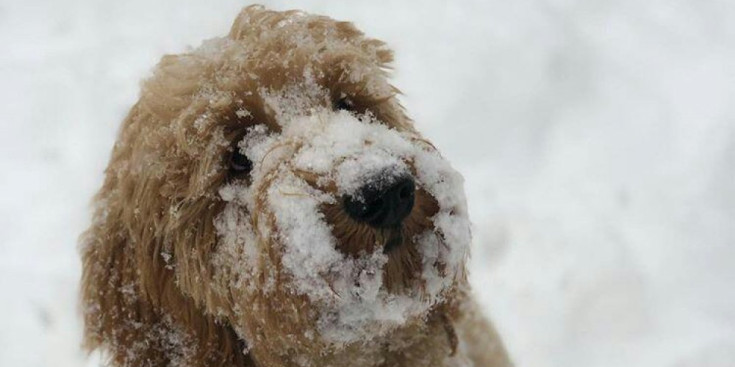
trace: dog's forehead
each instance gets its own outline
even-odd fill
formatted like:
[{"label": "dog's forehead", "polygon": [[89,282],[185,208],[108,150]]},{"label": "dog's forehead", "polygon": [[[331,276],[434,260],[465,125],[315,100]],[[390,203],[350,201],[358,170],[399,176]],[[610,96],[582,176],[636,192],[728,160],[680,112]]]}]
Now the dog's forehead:
[{"label": "dog's forehead", "polygon": [[[413,130],[413,126],[395,96],[400,93],[387,81],[392,54],[383,42],[366,37],[350,23],[336,21],[326,17],[309,15],[299,12],[273,12],[257,7],[248,7],[240,14],[227,36],[206,41],[196,49],[183,54],[165,56],[143,86],[139,106],[141,110],[153,115],[152,123],[143,128],[172,136],[172,141],[186,152],[202,157],[201,151],[213,151],[212,162],[224,147],[229,146],[250,126],[263,123],[272,131],[280,131],[283,125],[278,115],[288,109],[306,115],[318,109],[333,108],[340,98],[348,97],[357,114],[371,114],[381,123],[400,130]],[[152,148],[165,156],[182,150]]]},{"label": "dog's forehead", "polygon": [[338,21],[322,16],[311,15],[298,11],[278,12],[267,10],[259,6],[252,6],[245,9],[239,14],[226,38],[234,42],[232,56],[225,58],[236,67],[239,63],[244,71],[257,74],[259,78],[259,85],[280,88],[285,84],[303,78],[305,68],[309,67],[315,69],[314,76],[318,78],[336,77],[332,73],[340,73],[357,66],[386,67],[392,60],[392,53],[383,42],[366,37],[350,23]]},{"label": "dog's forehead", "polygon": [[312,15],[299,11],[292,11],[280,12],[267,10],[260,6],[252,6],[244,9],[234,21],[228,36],[232,40],[241,41],[267,52],[272,52],[276,58],[280,59],[291,50],[306,48],[313,52],[314,50],[323,51],[327,49],[334,49],[349,50],[369,58],[375,63],[388,63],[392,61],[392,54],[382,41],[368,38],[350,22],[338,21],[325,16]]},{"label": "dog's forehead", "polygon": [[[266,124],[272,128],[278,129],[277,114],[287,109],[305,112],[319,106],[327,106],[344,97],[356,106],[360,113],[370,111],[390,125],[400,125],[398,121],[403,119],[396,102],[375,109],[369,108],[392,98],[399,92],[388,81],[389,64],[393,55],[383,42],[366,37],[350,23],[336,21],[326,17],[309,15],[301,12],[272,12],[256,6],[245,9],[237,18],[228,36],[209,40],[188,54],[171,56],[162,60],[156,73],[146,86],[147,90],[156,90],[160,86],[167,86],[162,93],[189,94],[147,99],[144,103],[157,103],[182,97],[202,100],[214,114],[227,115],[224,124],[231,118]],[[191,86],[197,89],[183,89]]]}]

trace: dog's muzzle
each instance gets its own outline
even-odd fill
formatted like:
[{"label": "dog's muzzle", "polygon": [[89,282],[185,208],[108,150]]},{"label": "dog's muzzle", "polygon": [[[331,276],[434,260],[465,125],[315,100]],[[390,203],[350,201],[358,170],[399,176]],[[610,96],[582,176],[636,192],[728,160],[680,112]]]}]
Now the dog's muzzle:
[{"label": "dog's muzzle", "polygon": [[402,221],[410,214],[414,204],[415,192],[415,183],[413,178],[409,176],[401,176],[390,180],[386,184],[385,179],[378,179],[365,185],[359,189],[356,195],[348,196],[343,201],[344,209],[352,219],[358,222],[365,223],[375,228],[396,228],[400,226]]}]

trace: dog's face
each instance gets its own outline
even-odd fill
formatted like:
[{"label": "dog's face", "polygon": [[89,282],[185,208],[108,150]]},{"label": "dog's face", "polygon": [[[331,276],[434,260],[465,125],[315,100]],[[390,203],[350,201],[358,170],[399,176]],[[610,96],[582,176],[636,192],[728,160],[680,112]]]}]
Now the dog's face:
[{"label": "dog's face", "polygon": [[[165,57],[143,88],[142,96],[123,127],[100,196],[102,206],[89,236],[122,236],[137,268],[131,279],[140,293],[165,312],[175,308],[163,293],[177,292],[194,301],[198,310],[232,326],[250,344],[264,343],[296,348],[306,343],[337,347],[383,335],[406,323],[424,317],[462,281],[470,237],[461,177],[413,128],[396,99],[396,90],[386,81],[386,69],[392,55],[381,42],[365,38],[349,24],[299,13],[276,13],[250,7],[241,14],[228,37],[208,41],[189,54]],[[93,238],[85,251],[97,245]]]}]

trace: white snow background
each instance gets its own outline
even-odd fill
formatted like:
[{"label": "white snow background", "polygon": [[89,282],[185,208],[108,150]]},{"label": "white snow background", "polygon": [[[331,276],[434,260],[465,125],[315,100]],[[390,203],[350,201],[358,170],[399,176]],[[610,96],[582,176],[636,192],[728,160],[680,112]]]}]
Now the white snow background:
[{"label": "white snow background", "polygon": [[[275,9],[297,8],[355,22],[366,34],[387,41],[397,52],[395,83],[405,94],[403,101],[421,129],[465,177],[474,237],[471,279],[482,303],[497,325],[518,367],[576,366],[735,367],[735,2],[710,0],[607,0],[319,1],[265,1]],[[211,37],[224,35],[244,1],[36,1],[0,0],[0,268],[0,367],[95,366],[98,358],[87,359],[79,349],[81,328],[77,310],[77,282],[81,271],[75,243],[90,217],[89,200],[100,184],[119,123],[137,96],[139,83],[164,53],[178,53]]]}]

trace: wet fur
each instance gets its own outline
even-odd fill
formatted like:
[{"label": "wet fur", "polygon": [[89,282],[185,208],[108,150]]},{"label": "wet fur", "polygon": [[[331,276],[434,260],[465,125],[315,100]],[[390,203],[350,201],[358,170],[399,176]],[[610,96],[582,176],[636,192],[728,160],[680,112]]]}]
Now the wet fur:
[{"label": "wet fur", "polygon": [[[385,78],[393,55],[382,42],[364,37],[352,24],[317,16],[306,16],[297,24],[283,26],[284,33],[266,38],[262,34],[298,13],[269,11],[257,6],[245,8],[236,20],[228,36],[234,47],[248,47],[248,60],[235,60],[226,53],[213,58],[196,52],[163,56],[152,77],[143,84],[140,99],[125,118],[105,174],[105,182],[95,198],[96,208],[92,224],[82,237],[83,274],[81,288],[86,348],[104,350],[110,366],[298,366],[294,356],[307,355],[313,366],[444,366],[447,356],[473,361],[476,366],[505,366],[510,365],[499,338],[471,300],[465,278],[459,279],[447,302],[437,305],[426,319],[414,320],[381,339],[336,350],[319,342],[293,336],[315,327],[308,314],[269,312],[287,307],[308,307],[308,299],[274,295],[246,296],[232,286],[245,276],[232,269],[213,266],[212,257],[218,244],[214,221],[225,208],[217,190],[231,179],[226,161],[234,146],[221,141],[235,142],[247,127],[261,122],[274,131],[280,129],[260,92],[264,86],[276,90],[301,77],[307,64],[321,71],[316,81],[332,93],[332,100],[347,93],[358,111],[369,111],[382,122],[398,130],[415,131],[396,99],[397,89],[386,95],[364,94],[365,85],[345,77],[344,64],[372,65],[373,78]],[[322,208],[344,253],[354,255],[379,245],[390,235],[351,221],[335,206]],[[386,268],[385,286],[392,290],[415,286],[421,260],[409,240],[394,251]],[[296,49],[285,66],[280,60],[284,49],[291,47],[287,32],[308,32],[311,37],[341,39],[341,47],[326,50]],[[436,204],[428,193],[418,191],[415,210],[406,221],[404,239],[431,225],[428,219],[436,210]],[[262,257],[270,266],[279,267],[277,246],[261,238]],[[240,107],[252,112],[249,117],[237,114]],[[201,123],[204,114],[217,123]],[[265,279],[253,279],[252,283],[264,285]],[[323,56],[317,60],[310,59],[315,52]],[[288,280],[277,278],[276,287]]]}]

